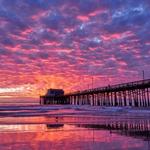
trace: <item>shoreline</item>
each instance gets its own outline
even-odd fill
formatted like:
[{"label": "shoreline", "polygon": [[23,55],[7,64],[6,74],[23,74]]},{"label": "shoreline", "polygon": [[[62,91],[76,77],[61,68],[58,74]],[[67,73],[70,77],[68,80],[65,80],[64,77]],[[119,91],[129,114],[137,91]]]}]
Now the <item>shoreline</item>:
[{"label": "shoreline", "polygon": [[146,108],[120,107],[103,107],[99,106],[79,105],[42,105],[29,105],[27,106],[0,106],[0,118],[9,117],[24,117],[43,116],[63,116],[70,115],[74,116],[77,115],[79,116],[84,115],[103,116],[131,116],[144,117],[150,116],[150,108]]}]

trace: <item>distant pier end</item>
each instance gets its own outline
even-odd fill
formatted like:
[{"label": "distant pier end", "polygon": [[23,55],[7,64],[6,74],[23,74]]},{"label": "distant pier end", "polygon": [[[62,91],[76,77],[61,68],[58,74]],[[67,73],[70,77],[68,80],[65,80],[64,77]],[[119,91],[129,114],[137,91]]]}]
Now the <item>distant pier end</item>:
[{"label": "distant pier end", "polygon": [[67,104],[67,101],[65,97],[64,96],[64,90],[62,89],[48,89],[46,95],[42,96],[40,96],[40,103],[41,105],[44,104],[42,105],[49,104]]}]

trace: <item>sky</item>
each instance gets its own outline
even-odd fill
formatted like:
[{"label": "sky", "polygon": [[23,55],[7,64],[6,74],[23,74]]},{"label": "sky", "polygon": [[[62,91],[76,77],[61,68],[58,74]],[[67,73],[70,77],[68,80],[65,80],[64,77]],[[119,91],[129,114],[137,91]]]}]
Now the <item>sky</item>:
[{"label": "sky", "polygon": [[67,94],[67,92],[86,89],[94,87],[99,87],[114,84],[139,80],[142,80],[142,70],[145,70],[145,78],[150,78],[150,72],[150,4],[150,0],[0,0],[0,100],[2,101],[8,99],[12,100],[19,99],[37,99],[39,96],[44,94],[48,88],[63,88]]}]

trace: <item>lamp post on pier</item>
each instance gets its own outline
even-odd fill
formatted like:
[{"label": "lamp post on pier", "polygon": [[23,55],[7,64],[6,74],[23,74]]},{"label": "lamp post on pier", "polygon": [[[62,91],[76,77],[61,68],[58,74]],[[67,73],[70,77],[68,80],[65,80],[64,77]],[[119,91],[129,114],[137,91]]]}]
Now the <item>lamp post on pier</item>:
[{"label": "lamp post on pier", "polygon": [[92,78],[92,88],[93,90],[94,79],[93,75]]},{"label": "lamp post on pier", "polygon": [[143,77],[143,81],[145,78],[145,73],[143,69],[142,73]]}]

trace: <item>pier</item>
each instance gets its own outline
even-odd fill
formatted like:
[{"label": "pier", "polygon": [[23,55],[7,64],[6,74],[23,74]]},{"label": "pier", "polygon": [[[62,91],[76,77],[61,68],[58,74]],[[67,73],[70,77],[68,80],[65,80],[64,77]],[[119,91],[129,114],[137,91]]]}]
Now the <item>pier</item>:
[{"label": "pier", "polygon": [[108,86],[91,89],[69,93],[62,95],[49,96],[45,95],[44,96],[40,96],[40,104],[63,104],[82,105],[101,106],[117,106],[121,107],[125,106],[142,107],[150,107],[150,79],[145,79],[147,80],[143,80],[125,83],[114,85],[108,85]]}]

